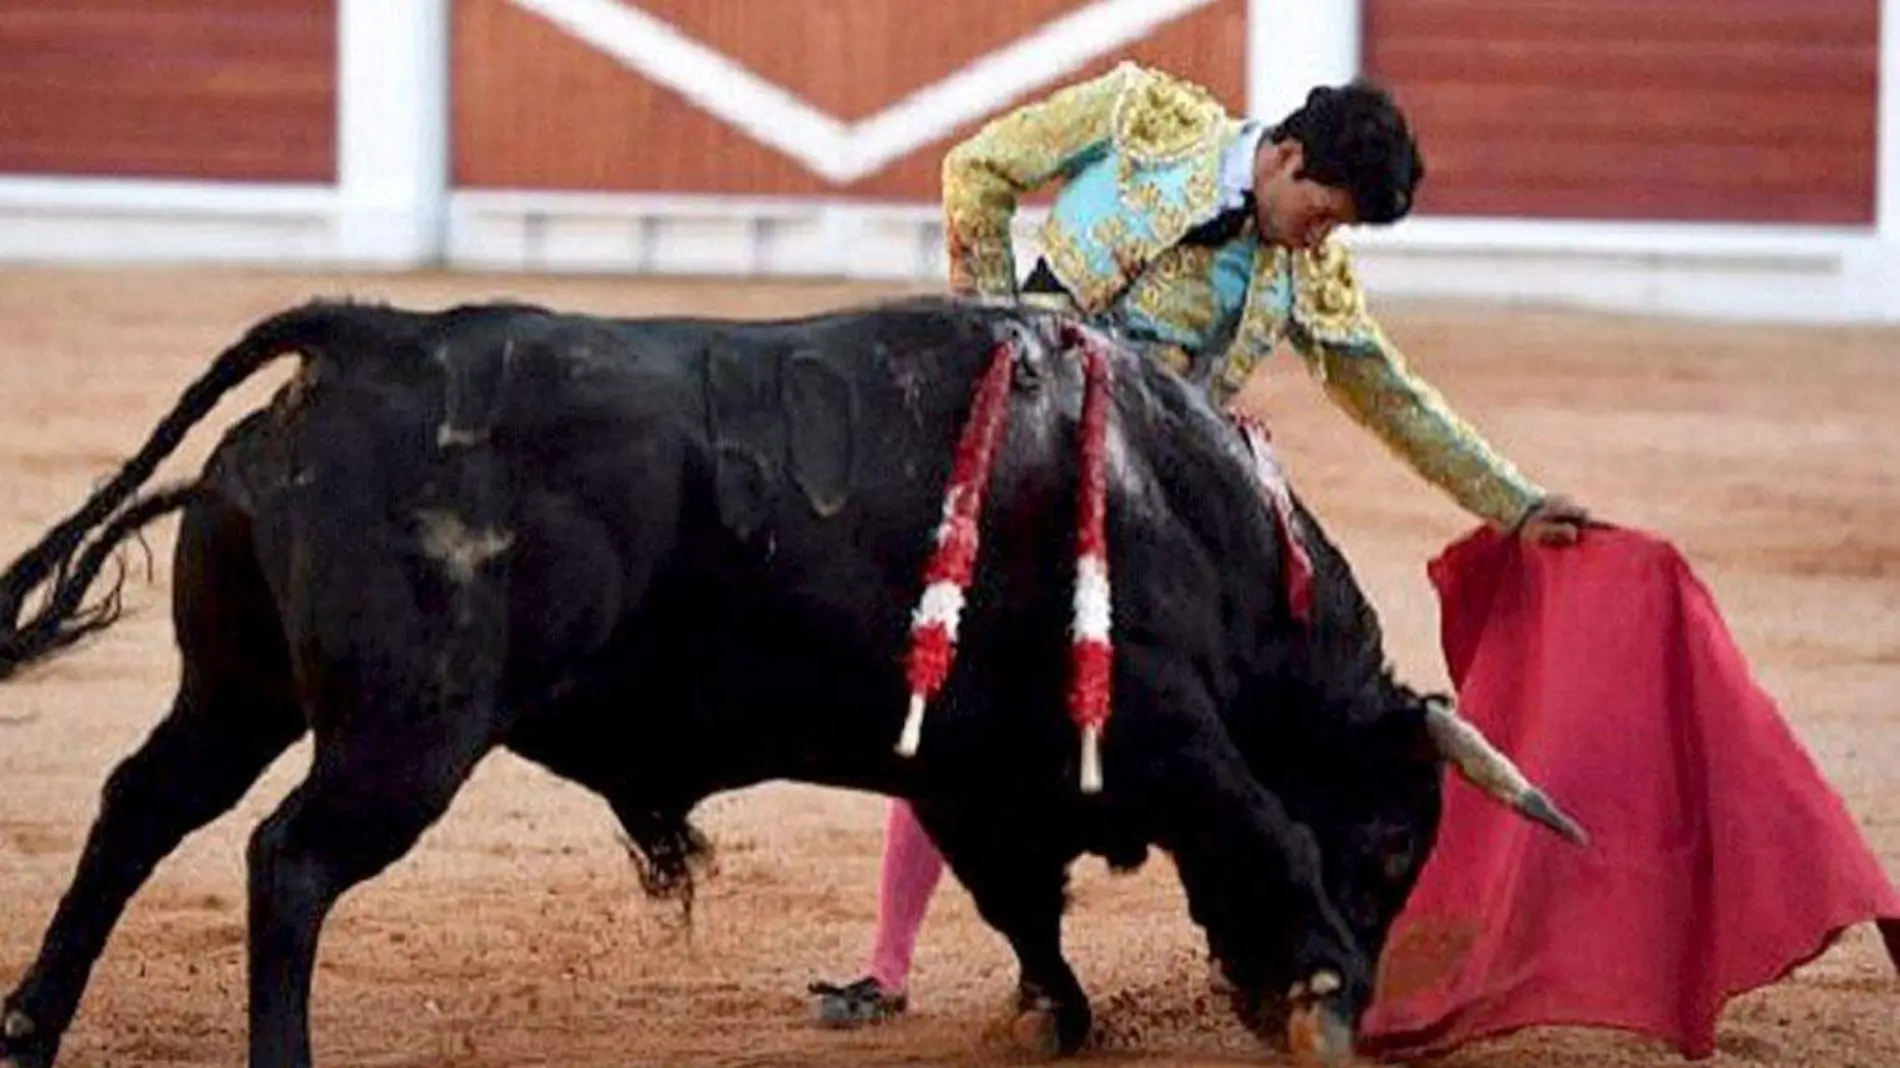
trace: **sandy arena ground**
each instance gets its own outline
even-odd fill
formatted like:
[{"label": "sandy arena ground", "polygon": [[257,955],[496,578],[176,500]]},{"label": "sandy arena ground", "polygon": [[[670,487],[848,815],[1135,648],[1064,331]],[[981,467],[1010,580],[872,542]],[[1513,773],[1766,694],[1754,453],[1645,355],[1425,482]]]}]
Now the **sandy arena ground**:
[{"label": "sandy arena ground", "polygon": [[[603,804],[509,756],[486,762],[450,813],[399,866],[347,897],[327,925],[313,1020],[320,1064],[374,1066],[956,1064],[1014,1061],[991,1029],[1014,982],[1011,957],[952,882],[938,896],[919,951],[910,1019],[850,1035],[813,1030],[802,993],[809,979],[855,975],[872,923],[882,801],[869,796],[780,784],[711,800],[699,815],[721,850],[721,873],[703,885],[693,924],[642,896]],[[1553,311],[1387,306],[1388,329],[1458,406],[1529,472],[1617,521],[1662,531],[1682,546],[1713,591],[1761,677],[1845,797],[1892,873],[1900,866],[1900,502],[1900,332],[1691,326]],[[498,277],[312,277],[242,273],[10,271],[0,278],[0,557],[11,558],[129,454],[200,365],[257,317],[313,294],[379,296],[427,306],[499,294],[616,313],[693,311],[758,316],[804,311],[873,295],[861,288]],[[106,773],[143,738],[169,699],[177,668],[167,617],[170,524],[153,539],[159,573],[130,587],[131,614],[112,632],[0,691],[0,717],[35,714],[25,725],[0,728],[0,988],[17,980],[71,871]],[[236,810],[186,842],[135,900],[96,971],[61,1062],[71,1066],[235,1065],[245,1047],[243,840],[304,770],[307,742],[282,759]],[[1417,682],[1443,684],[1425,561],[1470,523],[1330,408],[1289,357],[1256,384],[1298,484],[1351,556],[1386,618],[1396,660]],[[1200,945],[1164,859],[1131,877],[1111,878],[1096,861],[1079,864],[1067,945],[1111,1040],[1088,1063],[1238,1064],[1267,1059],[1223,1011],[1200,1012]],[[1714,1066],[1900,1066],[1900,986],[1865,928],[1786,982],[1737,1001],[1727,1014]],[[1441,1063],[1463,1068],[1677,1065],[1675,1055],[1607,1033],[1541,1032],[1471,1048]],[[224,425],[282,380],[276,368],[230,399],[162,473],[189,471]]]}]

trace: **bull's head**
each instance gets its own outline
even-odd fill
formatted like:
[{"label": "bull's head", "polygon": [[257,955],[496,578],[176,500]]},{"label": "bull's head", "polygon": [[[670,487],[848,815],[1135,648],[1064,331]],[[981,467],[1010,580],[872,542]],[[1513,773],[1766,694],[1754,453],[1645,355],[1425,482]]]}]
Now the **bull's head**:
[{"label": "bull's head", "polygon": [[[1418,881],[1436,839],[1441,817],[1443,771],[1448,765],[1483,792],[1572,841],[1587,842],[1587,835],[1471,724],[1461,718],[1448,696],[1420,693],[1387,678],[1361,696],[1352,716],[1329,720],[1311,735],[1280,735],[1273,755],[1257,749],[1258,769],[1283,800],[1290,814],[1312,832],[1321,853],[1327,895],[1371,961],[1382,954],[1389,932]],[[1264,1032],[1276,1032],[1284,1005],[1254,1002],[1241,1007]],[[1271,984],[1258,993],[1272,1000]]]},{"label": "bull's head", "polygon": [[1436,837],[1442,806],[1440,785],[1446,764],[1487,795],[1579,845],[1588,841],[1585,831],[1538,788],[1470,722],[1460,717],[1450,698],[1436,694],[1423,695],[1396,683],[1388,693],[1389,709],[1365,734],[1352,762],[1357,766],[1352,794],[1332,797],[1329,811],[1314,816],[1318,824],[1335,823],[1332,827],[1315,826],[1329,864],[1337,869],[1328,880],[1334,896],[1364,947],[1376,958],[1395,919],[1416,884]]},{"label": "bull's head", "polygon": [[1348,718],[1334,707],[1327,714],[1342,718],[1281,740],[1286,747],[1264,776],[1286,804],[1291,815],[1311,831],[1319,848],[1328,894],[1363,949],[1375,960],[1393,921],[1409,896],[1436,838],[1442,810],[1441,790],[1443,765],[1428,724],[1442,700],[1420,695],[1403,686],[1389,683],[1376,687],[1378,710],[1362,708]]}]

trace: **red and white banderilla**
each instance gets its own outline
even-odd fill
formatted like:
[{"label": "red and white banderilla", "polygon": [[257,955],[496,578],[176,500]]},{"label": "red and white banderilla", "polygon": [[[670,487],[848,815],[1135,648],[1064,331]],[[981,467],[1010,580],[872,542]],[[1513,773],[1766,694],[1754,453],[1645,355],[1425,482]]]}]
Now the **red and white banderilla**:
[{"label": "red and white banderilla", "polygon": [[[911,692],[907,716],[896,750],[910,757],[919,749],[924,709],[942,686],[953,663],[960,620],[978,552],[980,518],[997,447],[1007,423],[1007,392],[1016,353],[1013,343],[1003,340],[994,347],[959,439],[931,557],[924,572],[926,587],[912,618],[907,674]],[[1111,374],[1109,353],[1100,341],[1069,325],[1062,334],[1065,347],[1082,355],[1085,385],[1081,428],[1076,571],[1071,632],[1071,679],[1067,697],[1070,715],[1082,732],[1080,788],[1091,795],[1103,789],[1099,740],[1110,711],[1112,667],[1111,598],[1106,549],[1106,463]]]}]

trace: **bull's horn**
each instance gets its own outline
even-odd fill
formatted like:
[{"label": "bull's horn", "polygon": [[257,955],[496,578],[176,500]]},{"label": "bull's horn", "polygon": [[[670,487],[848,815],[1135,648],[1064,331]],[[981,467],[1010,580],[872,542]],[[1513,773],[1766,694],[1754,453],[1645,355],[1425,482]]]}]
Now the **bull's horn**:
[{"label": "bull's horn", "polygon": [[1588,843],[1589,837],[1580,825],[1563,812],[1472,724],[1461,717],[1449,705],[1437,700],[1428,700],[1426,712],[1426,728],[1438,753],[1453,764],[1464,778],[1485,793],[1523,815],[1545,825],[1572,842],[1581,845]]}]

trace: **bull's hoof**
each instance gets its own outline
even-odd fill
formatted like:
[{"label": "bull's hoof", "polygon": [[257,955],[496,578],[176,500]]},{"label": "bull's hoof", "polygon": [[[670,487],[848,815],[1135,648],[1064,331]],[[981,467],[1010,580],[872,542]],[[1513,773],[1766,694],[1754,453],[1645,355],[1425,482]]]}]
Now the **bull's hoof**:
[{"label": "bull's hoof", "polygon": [[1333,972],[1319,972],[1311,981],[1296,984],[1289,995],[1285,1026],[1287,1049],[1299,1063],[1337,1065],[1352,1063],[1355,1041],[1352,1025],[1331,1005],[1331,996],[1339,991],[1340,981]]},{"label": "bull's hoof", "polygon": [[51,1068],[56,1050],[54,1038],[38,1028],[33,1020],[20,1010],[8,1008],[0,1016],[0,1068]]},{"label": "bull's hoof", "polygon": [[1061,1004],[1041,994],[1025,991],[1019,995],[1016,1013],[1009,1021],[1008,1034],[1011,1045],[1020,1052],[1038,1058],[1052,1058],[1071,1055],[1080,1051],[1086,1043],[1092,1027],[1092,1014],[1086,1005]]},{"label": "bull's hoof", "polygon": [[1008,1032],[1011,1045],[1020,1052],[1036,1058],[1054,1058],[1062,1053],[1057,1017],[1053,1008],[1033,1008],[1019,1011],[1009,1022]]},{"label": "bull's hoof", "polygon": [[1328,1065],[1342,1065],[1351,1063],[1354,1057],[1354,1040],[1351,1027],[1323,1005],[1314,1005],[1295,1009],[1289,1016],[1287,1027],[1288,1048],[1298,1062]]}]

